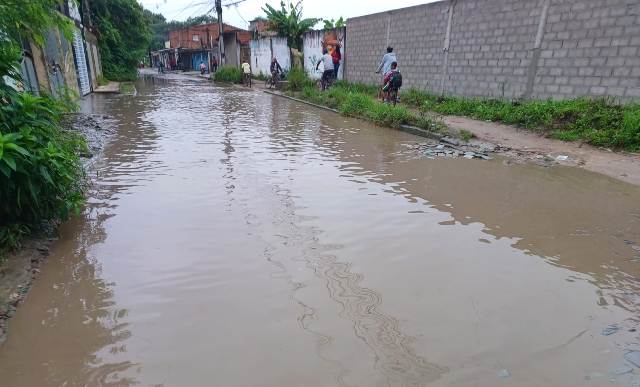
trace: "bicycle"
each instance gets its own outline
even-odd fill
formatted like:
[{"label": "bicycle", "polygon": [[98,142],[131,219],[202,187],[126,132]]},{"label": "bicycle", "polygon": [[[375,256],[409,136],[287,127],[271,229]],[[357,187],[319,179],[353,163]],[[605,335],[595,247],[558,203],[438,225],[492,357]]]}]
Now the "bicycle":
[{"label": "bicycle", "polygon": [[275,79],[272,75],[267,76],[267,77],[265,81],[265,88],[269,89],[276,88],[277,90],[278,83],[282,78],[282,76],[278,72]]},{"label": "bicycle", "polygon": [[325,91],[332,87],[334,81],[334,77],[332,76],[324,76],[324,73],[320,80],[317,81],[317,85],[320,91]]},{"label": "bicycle", "polygon": [[252,74],[250,73],[245,73],[244,75],[243,84],[248,87],[251,88],[252,86]]},{"label": "bicycle", "polygon": [[399,102],[398,95],[399,90],[397,88],[393,88],[388,91],[388,94],[385,102],[389,103],[393,103],[394,107]]}]

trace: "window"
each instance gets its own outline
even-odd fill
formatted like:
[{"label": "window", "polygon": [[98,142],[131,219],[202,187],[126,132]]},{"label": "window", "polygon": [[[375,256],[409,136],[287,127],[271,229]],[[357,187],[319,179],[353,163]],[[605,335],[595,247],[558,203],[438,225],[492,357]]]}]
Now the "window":
[{"label": "window", "polygon": [[192,41],[198,42],[199,40],[200,42],[200,36],[198,35],[193,35],[192,37]]}]

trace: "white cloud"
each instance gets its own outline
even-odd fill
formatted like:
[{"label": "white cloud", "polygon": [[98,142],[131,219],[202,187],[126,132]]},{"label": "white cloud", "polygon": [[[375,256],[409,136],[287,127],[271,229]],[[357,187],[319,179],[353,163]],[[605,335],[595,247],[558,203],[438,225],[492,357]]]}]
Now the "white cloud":
[{"label": "white cloud", "polygon": [[[385,0],[307,0],[303,3],[304,10],[302,16],[331,19],[337,19],[341,16],[347,18],[432,2],[435,0],[396,0],[392,2]],[[213,9],[215,0],[138,0],[148,9],[157,13],[161,13],[168,19],[184,20],[191,16],[197,16]],[[275,8],[279,8],[280,0],[247,0],[235,7],[223,7],[223,20],[228,23],[240,27],[247,27],[246,22],[264,14],[261,9],[267,2]],[[223,4],[233,2],[237,0],[223,0]]]}]

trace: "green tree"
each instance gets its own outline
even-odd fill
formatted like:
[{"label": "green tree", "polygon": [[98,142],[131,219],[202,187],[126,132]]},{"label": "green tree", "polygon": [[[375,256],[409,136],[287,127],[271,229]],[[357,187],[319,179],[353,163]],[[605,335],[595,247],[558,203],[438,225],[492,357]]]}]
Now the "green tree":
[{"label": "green tree", "polygon": [[[278,11],[267,3],[262,9],[265,13],[267,18],[269,29],[276,32],[281,36],[287,37],[289,47],[301,51],[303,40],[303,35],[310,30],[323,19],[313,18],[302,18],[302,0],[298,0],[295,4],[293,2],[289,3],[288,8],[282,0],[281,7]],[[292,57],[292,64],[294,62]]]},{"label": "green tree", "polygon": [[342,28],[346,26],[346,23],[343,17],[340,17],[336,22],[334,19],[328,20],[324,20],[324,29],[326,30],[330,30],[336,28]]},{"label": "green tree", "polygon": [[2,0],[0,3],[0,31],[6,33],[8,38],[15,43],[19,43],[21,36],[30,38],[40,45],[44,43],[44,34],[50,27],[57,27],[63,32],[65,36],[70,37],[73,26],[72,22],[58,11],[64,4],[64,0],[31,0],[26,2],[23,0]]},{"label": "green tree", "polygon": [[93,0],[90,2],[91,8],[91,15],[96,24],[99,34],[99,46],[101,54],[103,71],[106,77],[113,80],[134,80],[137,76],[137,66],[140,60],[145,58],[152,36],[150,25],[150,20],[146,18],[142,6],[135,0]]}]

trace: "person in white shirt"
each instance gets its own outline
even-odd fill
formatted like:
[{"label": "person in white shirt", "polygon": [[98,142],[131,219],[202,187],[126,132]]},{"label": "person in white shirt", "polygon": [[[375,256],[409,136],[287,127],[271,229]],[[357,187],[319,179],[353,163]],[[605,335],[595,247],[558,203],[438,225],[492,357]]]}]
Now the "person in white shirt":
[{"label": "person in white shirt", "polygon": [[249,63],[245,62],[241,65],[243,72],[243,80],[244,84],[250,87],[251,87],[251,66]]},{"label": "person in white shirt", "polygon": [[318,62],[316,66],[316,70],[318,70],[321,63],[323,64],[324,71],[323,72],[322,79],[323,91],[333,78],[334,70],[333,58],[328,52],[327,48],[323,48],[323,55]]}]

